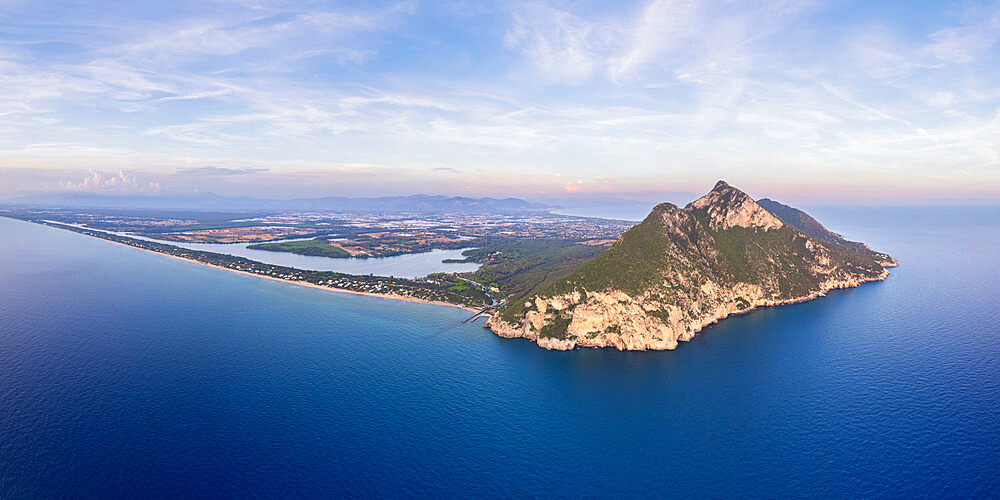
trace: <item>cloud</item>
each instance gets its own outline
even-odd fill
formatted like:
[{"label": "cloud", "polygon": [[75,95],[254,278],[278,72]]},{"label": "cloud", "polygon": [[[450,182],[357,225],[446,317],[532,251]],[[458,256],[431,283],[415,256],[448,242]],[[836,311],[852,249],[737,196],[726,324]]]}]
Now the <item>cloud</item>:
[{"label": "cloud", "polygon": [[89,175],[79,182],[71,182],[60,179],[59,186],[60,190],[67,191],[135,193],[155,193],[161,190],[160,183],[154,182],[140,183],[135,177],[120,170],[116,173],[110,174],[90,169]]},{"label": "cloud", "polygon": [[[354,35],[390,29],[413,10],[413,4],[406,2],[398,2],[376,9],[300,10],[292,4],[275,7],[261,6],[255,9],[229,9],[222,15],[196,17],[164,26],[155,26],[146,31],[150,34],[144,39],[106,48],[105,52],[112,57],[123,57],[134,60],[171,64],[201,60],[228,61],[243,53],[256,50],[279,55],[273,62],[297,59],[301,56],[331,55],[342,61],[358,61],[371,52],[351,45],[363,45]],[[255,68],[281,67],[269,64]]]},{"label": "cloud", "polygon": [[567,182],[563,187],[564,191],[571,194],[579,192],[581,188],[584,184],[584,181],[578,179],[571,182]]},{"label": "cloud", "polygon": [[220,176],[245,175],[265,172],[271,169],[266,168],[254,168],[250,167],[238,168],[232,168],[213,166],[203,166],[201,167],[189,167],[177,169],[174,175],[203,175]]},{"label": "cloud", "polygon": [[970,9],[970,15],[979,14],[963,26],[950,26],[934,32],[929,35],[930,42],[922,48],[930,56],[946,63],[969,64],[980,60],[991,52],[1000,37],[1000,12],[984,13],[977,12],[978,9]]},{"label": "cloud", "polygon": [[548,5],[529,3],[514,8],[505,38],[506,45],[521,52],[544,80],[566,84],[580,84],[599,73],[612,82],[640,83],[657,85],[685,74],[690,78],[692,72],[741,70],[751,44],[759,43],[812,10],[813,2],[792,2],[784,0],[762,0],[754,2],[709,2],[694,0],[654,0],[633,8],[626,7],[613,13],[599,12],[584,16]]},{"label": "cloud", "polygon": [[543,5],[530,4],[521,7],[518,12],[513,12],[513,22],[505,37],[506,46],[521,50],[525,54],[539,72],[552,81],[571,83],[581,83],[601,67],[602,63],[600,55],[611,41],[614,31],[599,24],[593,23],[566,11]]},{"label": "cloud", "polygon": [[[20,41],[0,49],[0,168],[73,169],[70,180],[88,170],[142,172],[143,180],[208,190],[266,187],[283,176],[313,186],[312,179],[290,175],[305,166],[329,177],[328,189],[339,189],[349,177],[380,187],[379,176],[400,180],[394,189],[442,190],[459,181],[483,190],[505,188],[494,182],[500,172],[551,192],[577,188],[586,193],[612,172],[622,186],[697,189],[720,178],[763,183],[792,180],[801,184],[845,182],[842,172],[856,172],[848,181],[879,185],[924,184],[951,190],[975,184],[1000,191],[1000,146],[997,142],[1000,102],[1000,18],[995,4],[970,7],[913,6],[922,22],[836,2],[644,0],[616,3],[577,1],[478,3],[473,7],[404,3],[331,6],[282,1],[181,3],[153,18],[124,8],[73,12],[70,26],[46,0],[18,4],[22,12],[5,17],[4,30]],[[65,183],[74,188],[132,184],[103,179]]]}]

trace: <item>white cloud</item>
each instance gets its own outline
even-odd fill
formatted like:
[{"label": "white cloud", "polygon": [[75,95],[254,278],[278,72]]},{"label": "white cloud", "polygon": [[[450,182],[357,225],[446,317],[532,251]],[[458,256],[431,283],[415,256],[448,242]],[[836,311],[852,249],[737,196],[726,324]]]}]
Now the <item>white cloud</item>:
[{"label": "white cloud", "polygon": [[[585,191],[610,172],[651,184],[745,175],[763,179],[835,179],[841,169],[871,168],[865,179],[894,180],[907,171],[918,181],[963,171],[1000,190],[996,115],[1000,104],[997,12],[958,13],[919,33],[902,32],[891,19],[827,30],[825,11],[844,7],[791,1],[727,2],[652,0],[638,4],[532,3],[500,7],[501,16],[481,4],[455,20],[441,17],[454,11],[400,2],[386,7],[307,11],[295,3],[211,5],[170,19],[94,24],[102,34],[86,43],[67,36],[79,57],[67,57],[29,45],[0,50],[0,166],[67,165],[98,170],[145,168],[167,172],[207,164],[229,169],[265,168],[276,175],[302,163],[318,170],[335,163],[339,177],[360,165],[380,165],[382,175],[401,165],[431,165],[490,178],[495,169],[529,178],[558,175],[583,181]],[[101,173],[101,180],[65,183],[70,187],[132,184]],[[228,176],[226,182],[250,182],[263,176]]]},{"label": "white cloud", "polygon": [[697,0],[653,0],[637,8],[626,8],[619,14],[599,13],[590,18],[548,5],[526,4],[515,7],[505,41],[508,46],[521,51],[543,79],[554,82],[575,84],[599,72],[612,82],[639,82],[656,85],[677,74],[690,77],[697,73],[740,70],[744,67],[729,67],[746,59],[747,45],[763,40],[808,12],[813,2],[770,0],[751,2],[709,2]]},{"label": "white cloud", "polygon": [[73,182],[61,180],[59,184],[60,189],[66,191],[103,192],[135,193],[140,192],[159,192],[161,188],[160,184],[156,182],[141,183],[135,177],[120,170],[116,173],[107,173],[94,170],[90,170],[89,175],[79,182]]},{"label": "white cloud", "polygon": [[525,6],[513,14],[513,22],[505,37],[505,43],[510,47],[521,50],[544,77],[552,81],[567,83],[581,83],[599,69],[602,63],[601,54],[606,48],[612,33],[598,24],[589,22],[568,12],[548,6],[534,4]]},{"label": "white cloud", "polygon": [[964,26],[943,28],[929,35],[930,42],[924,47],[924,51],[930,56],[946,63],[963,64],[974,63],[990,53],[1000,38],[1000,11],[979,18]]}]

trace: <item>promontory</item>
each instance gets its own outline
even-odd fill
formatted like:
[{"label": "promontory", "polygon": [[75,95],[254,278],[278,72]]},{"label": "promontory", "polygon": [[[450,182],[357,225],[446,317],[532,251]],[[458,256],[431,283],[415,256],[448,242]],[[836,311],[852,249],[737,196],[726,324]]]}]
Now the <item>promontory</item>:
[{"label": "promontory", "polygon": [[670,203],[658,204],[642,222],[623,233],[611,247],[563,278],[545,284],[510,302],[485,324],[500,337],[525,337],[548,349],[568,350],[577,347],[611,347],[623,350],[674,349],[680,341],[688,341],[703,328],[733,314],[745,313],[758,307],[788,304],[817,298],[832,289],[858,286],[865,282],[885,279],[896,261],[887,254],[871,250],[862,243],[849,241],[830,231],[803,211],[766,199],[758,201],[720,180],[709,193],[682,208]]}]

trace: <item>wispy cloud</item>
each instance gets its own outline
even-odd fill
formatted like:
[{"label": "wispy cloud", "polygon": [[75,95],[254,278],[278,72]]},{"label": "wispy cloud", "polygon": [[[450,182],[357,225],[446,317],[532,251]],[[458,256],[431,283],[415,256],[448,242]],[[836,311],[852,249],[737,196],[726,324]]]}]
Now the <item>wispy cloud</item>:
[{"label": "wispy cloud", "polygon": [[[408,1],[332,7],[290,2],[181,2],[152,17],[132,4],[51,18],[41,12],[61,12],[56,2],[0,4],[0,167],[67,168],[142,172],[166,189],[252,188],[293,172],[324,172],[345,181],[327,186],[344,194],[379,175],[402,178],[416,191],[489,187],[533,191],[649,188],[693,190],[722,177],[745,185],[839,183],[932,187],[957,193],[978,189],[1000,190],[1000,147],[996,140],[1000,110],[1000,3],[924,6],[924,23],[829,2],[651,0],[610,5],[598,2],[539,2],[436,6]],[[491,181],[501,172],[521,181],[501,186]],[[621,180],[612,187],[604,181],[610,171]],[[844,178],[844,171],[866,173]]]},{"label": "wispy cloud", "polygon": [[213,166],[203,166],[199,167],[188,167],[175,170],[175,175],[201,175],[220,176],[243,175],[254,174],[268,171],[270,169],[264,168],[254,168],[250,167],[236,168],[232,168]]}]

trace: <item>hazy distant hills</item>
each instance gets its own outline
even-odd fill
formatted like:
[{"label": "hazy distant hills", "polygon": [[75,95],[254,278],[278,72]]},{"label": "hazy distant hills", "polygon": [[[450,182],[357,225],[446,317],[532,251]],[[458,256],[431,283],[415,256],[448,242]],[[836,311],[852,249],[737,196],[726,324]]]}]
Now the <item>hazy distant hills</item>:
[{"label": "hazy distant hills", "polygon": [[439,195],[419,195],[359,198],[339,197],[306,198],[286,200],[244,197],[226,197],[211,193],[173,194],[135,194],[131,195],[121,194],[68,192],[31,195],[0,202],[0,205],[15,206],[39,206],[51,208],[157,209],[168,210],[265,210],[284,211],[288,210],[331,211],[498,213],[533,212],[543,212],[555,207],[513,198],[498,199],[490,198],[451,197]]},{"label": "hazy distant hills", "polygon": [[544,211],[555,207],[514,198],[497,199],[489,198],[448,197],[441,195],[419,195],[361,198],[337,197],[329,197],[291,200],[289,203],[297,209],[318,210],[344,210],[389,211],[448,212],[515,212]]}]

